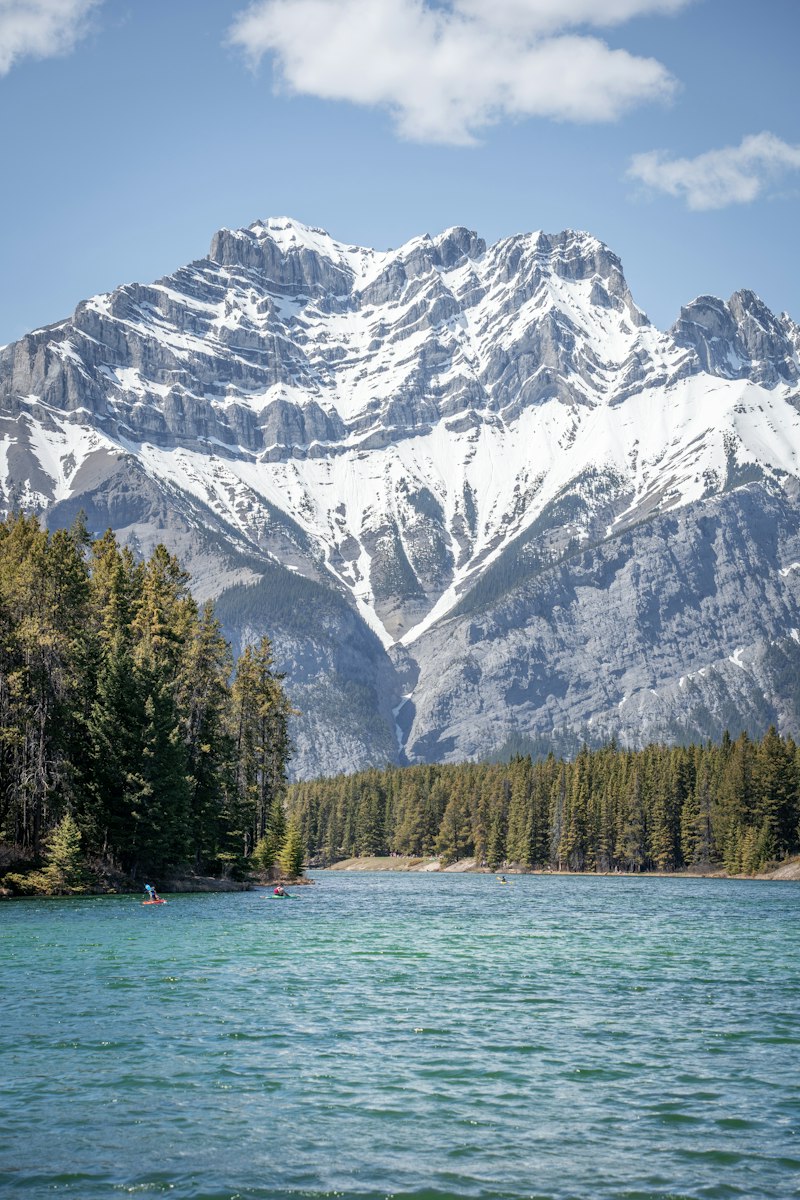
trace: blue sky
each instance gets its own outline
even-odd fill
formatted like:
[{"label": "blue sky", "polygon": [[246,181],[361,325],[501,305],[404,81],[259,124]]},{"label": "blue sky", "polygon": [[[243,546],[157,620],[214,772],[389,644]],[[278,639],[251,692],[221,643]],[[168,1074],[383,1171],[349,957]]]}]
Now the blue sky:
[{"label": "blue sky", "polygon": [[206,253],[213,231],[273,215],[291,215],[345,240],[383,248],[460,223],[490,240],[528,229],[587,228],[621,256],[634,298],[664,328],[693,296],[751,287],[776,311],[786,310],[799,322],[800,100],[796,60],[800,37],[798,0],[718,0],[257,0],[27,0],[0,0],[0,215],[3,233],[0,344],[69,314],[81,299],[127,281],[152,279]]}]

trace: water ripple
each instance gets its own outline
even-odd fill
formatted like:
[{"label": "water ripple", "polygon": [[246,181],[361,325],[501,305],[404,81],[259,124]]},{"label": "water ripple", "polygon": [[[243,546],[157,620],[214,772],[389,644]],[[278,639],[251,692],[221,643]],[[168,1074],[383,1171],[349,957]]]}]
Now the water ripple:
[{"label": "water ripple", "polygon": [[722,881],[518,878],[513,889],[497,889],[491,876],[322,875],[292,906],[265,905],[259,893],[175,897],[155,918],[133,898],[22,902],[0,906],[4,1022],[0,1032],[0,1187],[11,1196],[35,1198],[53,1194],[80,1198],[169,1195],[187,1200],[327,1200],[336,1196],[393,1200],[588,1200],[785,1200],[800,1193],[800,1096],[796,1047],[800,1039],[800,952],[797,941],[800,887],[772,884],[748,887]]}]

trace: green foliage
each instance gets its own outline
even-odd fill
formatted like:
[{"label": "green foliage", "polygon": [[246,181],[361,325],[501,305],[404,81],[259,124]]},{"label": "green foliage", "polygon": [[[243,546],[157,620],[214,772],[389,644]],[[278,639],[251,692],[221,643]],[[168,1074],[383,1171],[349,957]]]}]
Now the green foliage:
[{"label": "green foliage", "polygon": [[649,746],[638,752],[621,750],[614,744],[592,752],[584,745],[571,762],[549,755],[538,760],[518,753],[510,761],[385,768],[292,785],[288,792],[288,811],[299,824],[313,860],[325,862],[363,854],[439,855],[445,865],[470,856],[492,868],[510,864],[539,869],[606,871],[678,870],[691,866],[722,865],[732,874],[759,872],[769,860],[800,852],[800,753],[792,740],[769,730],[760,743],[743,734],[734,742],[726,735],[719,746]]},{"label": "green foliage", "polygon": [[446,804],[436,840],[435,849],[440,856],[443,864],[446,865],[468,856],[471,838],[469,811],[462,793],[455,789]]},{"label": "green foliage", "polygon": [[272,832],[268,832],[259,839],[250,857],[250,863],[256,869],[265,873],[269,872],[277,860],[282,843]]},{"label": "green foliage", "polygon": [[286,765],[290,750],[288,723],[291,709],[281,685],[283,676],[275,671],[270,640],[265,635],[255,647],[246,647],[239,660],[236,678],[232,690],[232,707],[237,766],[236,777],[238,793],[251,816],[251,825],[247,836],[248,846],[255,845],[269,834],[276,845],[282,844],[285,831],[284,798],[286,783]]},{"label": "green foliage", "polygon": [[270,829],[277,851],[285,835],[284,801],[290,707],[274,667],[268,639],[244,652],[234,684],[232,655],[210,604],[199,611],[180,563],[161,545],[142,563],[118,543],[110,530],[93,542],[80,518],[69,531],[46,532],[34,517],[15,515],[0,523],[0,839],[18,847],[40,869],[9,884],[17,892],[79,889],[82,854],[103,859],[135,875],[163,874],[176,867],[240,872],[253,847]]},{"label": "green foliage", "polygon": [[72,891],[80,889],[85,879],[85,869],[81,845],[82,840],[79,827],[71,814],[67,813],[50,835],[45,868],[43,874],[54,891]]},{"label": "green foliage", "polygon": [[2,880],[2,885],[10,891],[14,896],[32,896],[50,894],[50,884],[42,871],[25,874],[14,872],[7,873]]},{"label": "green foliage", "polygon": [[291,879],[299,878],[303,873],[303,867],[305,856],[305,845],[298,821],[290,821],[285,838],[279,854],[279,861],[283,874]]}]

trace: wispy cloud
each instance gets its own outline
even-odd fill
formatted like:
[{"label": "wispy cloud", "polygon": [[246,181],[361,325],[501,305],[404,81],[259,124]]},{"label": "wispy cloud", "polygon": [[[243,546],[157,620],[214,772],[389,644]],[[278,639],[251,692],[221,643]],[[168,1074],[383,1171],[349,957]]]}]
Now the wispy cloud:
[{"label": "wispy cloud", "polygon": [[634,155],[628,170],[628,176],[641,182],[653,190],[684,198],[691,210],[716,210],[735,204],[750,203],[767,192],[768,188],[789,172],[800,170],[800,145],[790,145],[768,131],[745,137],[739,145],[706,152],[694,158],[669,158],[662,150]]},{"label": "wispy cloud", "polygon": [[271,54],[285,86],[292,92],[390,109],[401,136],[420,141],[470,144],[480,130],[502,119],[537,116],[581,122],[611,121],[641,102],[670,99],[678,85],[665,67],[655,59],[636,56],[585,33],[586,27],[603,28],[646,14],[677,12],[692,0],[450,0],[447,6],[426,0],[259,0],[237,16],[228,36],[231,43],[242,49],[253,66]]},{"label": "wispy cloud", "polygon": [[70,52],[86,30],[86,19],[90,11],[104,0],[0,0],[0,75],[5,75],[18,60],[26,57],[45,58]]}]

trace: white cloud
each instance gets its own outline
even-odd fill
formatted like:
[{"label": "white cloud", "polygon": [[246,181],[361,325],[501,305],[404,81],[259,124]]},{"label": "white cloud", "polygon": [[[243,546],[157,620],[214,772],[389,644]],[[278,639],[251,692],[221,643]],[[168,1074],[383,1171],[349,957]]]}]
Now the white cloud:
[{"label": "white cloud", "polygon": [[87,14],[103,0],[0,0],[0,75],[6,74],[19,59],[26,57],[46,58],[69,52],[85,31]]},{"label": "white cloud", "polygon": [[577,27],[612,25],[639,15],[677,11],[692,0],[449,0],[447,7],[427,0],[259,0],[237,16],[228,36],[232,44],[242,49],[254,66],[271,54],[289,91],[391,109],[401,135],[415,140],[466,144],[474,141],[476,132],[504,117],[517,118],[535,116],[589,122],[614,120],[637,103],[671,98],[677,83],[658,60],[634,56],[623,49],[610,49],[600,38],[574,32]]},{"label": "white cloud", "polygon": [[762,133],[745,137],[739,145],[710,151],[693,158],[669,159],[663,151],[654,151],[633,156],[627,174],[654,190],[685,198],[688,207],[693,210],[715,210],[734,204],[750,203],[764,193],[768,186],[789,171],[800,170],[800,145],[790,145],[771,133]]},{"label": "white cloud", "polygon": [[637,16],[674,13],[687,6],[693,0],[453,0],[455,8],[461,13],[530,34],[550,33],[583,25],[601,28],[623,23]]}]

